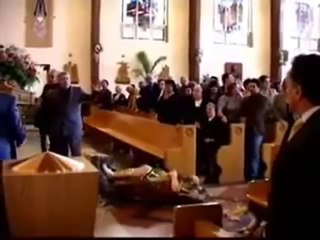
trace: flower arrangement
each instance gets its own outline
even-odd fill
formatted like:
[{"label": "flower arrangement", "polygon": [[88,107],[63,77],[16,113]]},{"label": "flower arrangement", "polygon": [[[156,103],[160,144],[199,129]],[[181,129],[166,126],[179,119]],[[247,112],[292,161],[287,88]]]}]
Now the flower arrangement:
[{"label": "flower arrangement", "polygon": [[20,87],[21,89],[25,89],[26,87],[30,87],[36,82],[40,80],[37,77],[37,73],[34,62],[31,59],[30,55],[23,49],[18,48],[14,46],[10,46],[6,47],[0,44],[0,82],[14,83]]}]

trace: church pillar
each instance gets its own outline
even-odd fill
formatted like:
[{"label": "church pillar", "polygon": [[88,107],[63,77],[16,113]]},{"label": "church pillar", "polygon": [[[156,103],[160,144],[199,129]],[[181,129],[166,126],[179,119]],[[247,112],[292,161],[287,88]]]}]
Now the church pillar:
[{"label": "church pillar", "polygon": [[282,75],[280,61],[280,53],[282,46],[281,46],[282,41],[281,20],[282,19],[281,14],[281,10],[282,0],[271,0],[271,44],[270,49],[271,47],[270,68],[271,76],[271,81],[281,81],[282,79]]},{"label": "church pillar", "polygon": [[99,71],[99,67],[100,63],[99,54],[100,34],[100,18],[101,4],[101,0],[91,0],[92,4],[91,9],[91,56],[90,54],[91,60],[91,83],[94,84],[100,80]]},{"label": "church pillar", "polygon": [[201,0],[189,0],[189,79],[192,80],[199,81],[200,79],[200,63],[199,58],[201,58],[200,41],[200,27],[201,5]]}]

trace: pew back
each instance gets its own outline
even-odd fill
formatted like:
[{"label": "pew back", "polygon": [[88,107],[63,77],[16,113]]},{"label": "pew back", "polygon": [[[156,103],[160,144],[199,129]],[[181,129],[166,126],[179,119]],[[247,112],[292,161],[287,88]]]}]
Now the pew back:
[{"label": "pew back", "polygon": [[143,117],[151,119],[157,119],[157,114],[153,112],[147,113],[139,111],[135,111],[130,109],[126,107],[119,107],[115,110],[121,113],[124,113],[129,114],[135,116]]},{"label": "pew back", "polygon": [[222,169],[222,172],[220,178],[220,183],[224,184],[227,183],[236,183],[244,181],[244,151],[245,129],[245,125],[241,123],[239,124],[230,124],[230,145],[223,146],[219,149],[217,157],[218,163]]},{"label": "pew back", "polygon": [[178,173],[191,175],[195,174],[195,126],[173,126],[160,123],[151,119],[113,111],[106,111],[96,108],[92,108],[92,114],[85,119],[86,125],[114,138],[134,147],[158,157],[165,160],[168,168],[175,169],[180,172]]},{"label": "pew back", "polygon": [[222,224],[222,208],[220,204],[215,202],[216,203],[211,203],[195,204],[176,206],[174,209],[174,218],[173,227],[174,237],[194,237],[198,236],[209,237],[215,237],[214,232],[218,232],[221,228]]},{"label": "pew back", "polygon": [[272,166],[272,163],[276,157],[276,156],[278,152],[284,136],[288,127],[287,123],[283,121],[275,123],[274,130],[275,131],[274,135],[275,137],[273,142],[263,144],[262,151],[263,159],[267,167],[266,172],[266,177],[270,177],[271,170]]}]

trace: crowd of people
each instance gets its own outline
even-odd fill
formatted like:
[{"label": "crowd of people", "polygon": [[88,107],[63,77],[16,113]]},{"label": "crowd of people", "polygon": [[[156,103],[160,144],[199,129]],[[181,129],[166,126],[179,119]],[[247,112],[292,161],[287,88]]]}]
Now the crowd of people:
[{"label": "crowd of people", "polygon": [[[156,80],[149,76],[137,86],[131,85],[126,87],[127,94],[123,94],[121,86],[116,86],[113,94],[109,88],[108,80],[102,80],[94,87],[91,95],[85,94],[78,86],[71,86],[71,80],[68,73],[52,71],[48,82],[45,86],[38,102],[39,107],[35,119],[35,126],[39,128],[42,152],[49,150],[68,157],[70,151],[72,156],[80,156],[83,133],[83,116],[90,114],[90,104],[95,104],[105,110],[116,110],[123,107],[133,111],[137,111],[149,113],[154,112],[161,123],[175,125],[195,125],[197,129],[196,140],[196,164],[197,174],[205,177],[206,181],[212,183],[219,183],[219,177],[221,170],[217,162],[216,156],[220,147],[229,143],[230,139],[230,129],[229,124],[244,122],[246,127],[245,134],[245,161],[244,176],[247,181],[264,178],[265,164],[261,157],[261,148],[267,133],[266,124],[281,120],[292,122],[294,117],[289,113],[284,93],[286,86],[284,81],[280,90],[270,86],[270,78],[264,75],[256,79],[247,79],[242,81],[232,74],[226,73],[221,76],[221,86],[219,79],[213,76],[198,84],[182,76],[178,85],[173,79],[166,80],[160,79]],[[16,157],[12,153],[12,158]]]},{"label": "crowd of people", "polygon": [[[155,82],[149,77],[137,88],[133,85],[126,88],[130,96],[123,95],[120,87],[116,86],[116,93],[112,94],[108,87],[108,81],[102,81],[94,90],[92,95],[85,94],[80,87],[71,86],[71,80],[68,73],[62,72],[51,78],[49,83],[45,86],[39,105],[36,123],[43,137],[50,136],[50,151],[67,156],[70,149],[73,156],[81,155],[82,127],[81,109],[86,101],[94,102],[104,109],[111,110],[118,106],[125,106],[134,110],[150,112],[155,112],[159,121],[166,124],[193,124],[198,128],[197,139],[197,149],[202,149],[197,153],[198,173],[207,175],[209,181],[217,181],[215,175],[218,171],[215,167],[213,175],[208,176],[209,163],[215,160],[202,158],[199,153],[206,154],[213,151],[226,142],[228,123],[245,122],[245,176],[247,180],[262,178],[264,168],[260,153],[262,143],[266,134],[266,123],[280,120],[288,122],[289,127],[284,137],[279,151],[273,163],[271,174],[271,186],[268,202],[267,235],[269,239],[281,239],[299,237],[309,238],[316,233],[318,222],[313,220],[307,222],[311,214],[318,216],[320,212],[316,204],[319,200],[315,190],[320,188],[319,171],[320,166],[318,140],[320,133],[320,56],[315,54],[298,56],[293,60],[292,67],[280,89],[270,87],[270,82],[268,76],[242,81],[227,73],[222,76],[222,86],[216,77],[212,77],[199,85],[182,77],[178,87],[173,80],[159,80]],[[15,97],[5,92],[0,92],[0,160],[16,159],[15,149],[26,141],[26,131],[22,123]],[[43,144],[43,151],[47,150],[47,145]]]},{"label": "crowd of people", "polygon": [[284,93],[286,86],[285,81],[279,90],[279,84],[271,85],[269,76],[263,75],[256,79],[247,79],[243,81],[232,74],[226,73],[221,76],[222,85],[216,76],[205,79],[200,85],[182,76],[178,85],[173,79],[165,80],[161,79],[155,80],[149,76],[144,81],[139,83],[138,87],[131,85],[126,88],[128,98],[122,91],[121,86],[116,86],[114,95],[111,91],[107,80],[103,80],[94,87],[93,94],[93,102],[103,109],[108,110],[115,110],[120,107],[125,107],[133,111],[156,113],[158,121],[165,124],[178,125],[197,125],[197,174],[205,176],[208,182],[217,183],[221,172],[216,159],[216,154],[221,145],[228,144],[230,136],[229,124],[242,122],[246,123],[245,140],[245,166],[244,173],[246,180],[260,179],[264,178],[265,165],[261,158],[261,148],[266,136],[266,126],[280,120],[292,122],[293,118],[288,109]]}]

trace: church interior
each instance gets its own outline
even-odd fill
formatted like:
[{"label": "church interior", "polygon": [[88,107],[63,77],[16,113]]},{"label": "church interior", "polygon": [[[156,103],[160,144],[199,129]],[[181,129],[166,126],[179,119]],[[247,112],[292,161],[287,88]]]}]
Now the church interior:
[{"label": "church interior", "polygon": [[1,236],[26,237],[210,237],[215,238],[234,237],[265,236],[265,227],[268,223],[269,197],[271,186],[272,167],[284,139],[291,123],[295,122],[295,116],[288,108],[286,100],[286,78],[295,57],[301,54],[312,54],[320,51],[319,0],[67,0],[0,0],[0,218]]}]

